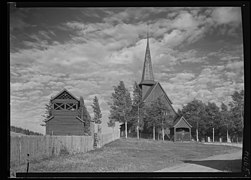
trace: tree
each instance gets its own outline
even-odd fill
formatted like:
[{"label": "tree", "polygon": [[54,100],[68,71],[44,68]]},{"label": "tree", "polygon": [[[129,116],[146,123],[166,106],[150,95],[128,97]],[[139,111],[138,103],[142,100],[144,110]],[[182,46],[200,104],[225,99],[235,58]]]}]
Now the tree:
[{"label": "tree", "polygon": [[231,136],[242,136],[243,129],[244,125],[244,120],[243,115],[244,117],[244,90],[239,91],[241,92],[235,91],[232,95],[232,102],[229,103],[231,115],[233,125],[231,130],[230,131]]},{"label": "tree", "polygon": [[113,133],[113,140],[114,138],[114,131],[115,123],[115,119],[111,118],[111,116],[109,116],[109,121],[107,123],[108,127],[112,127]]},{"label": "tree", "polygon": [[84,127],[84,132],[88,135],[92,134],[91,133],[90,129],[91,117],[84,103],[83,97],[81,95],[80,100],[80,104],[79,113],[79,117],[85,122]]},{"label": "tree", "polygon": [[221,112],[221,119],[220,128],[223,132],[224,131],[226,130],[227,142],[229,138],[229,134],[228,132],[230,128],[231,130],[232,125],[232,121],[231,121],[232,119],[230,117],[230,111],[229,113],[228,108],[226,104],[222,103],[221,104],[221,109],[220,114]]},{"label": "tree", "polygon": [[205,118],[204,120],[206,124],[206,132],[208,136],[213,136],[213,142],[214,140],[214,132],[216,132],[216,134],[219,134],[219,126],[221,119],[220,111],[218,106],[214,103],[208,102],[208,103],[205,107],[205,111],[204,118]]},{"label": "tree", "polygon": [[51,117],[52,114],[51,111],[53,107],[52,106],[51,102],[50,100],[48,104],[45,104],[45,113],[41,116],[44,117],[43,121],[44,121],[50,117]]},{"label": "tree", "polygon": [[173,121],[175,117],[174,116],[171,112],[172,112],[172,111],[170,107],[165,105],[165,103],[161,100],[163,99],[157,99],[158,101],[159,107],[161,110],[162,118],[161,116],[161,121],[162,135],[162,139],[164,142],[164,130],[165,128],[169,128],[173,125]]},{"label": "tree", "polygon": [[41,135],[39,136],[43,135],[43,134],[36,132],[26,129],[21,128],[19,127],[11,126],[10,132],[11,130],[11,132],[20,133],[27,135]]},{"label": "tree", "polygon": [[171,126],[172,125],[172,121],[174,117],[172,116],[171,111],[166,105],[162,99],[163,98],[159,97],[146,106],[146,113],[145,120],[148,126],[153,128],[153,138],[155,141],[155,132],[156,128],[161,128],[162,132],[162,138],[164,141],[164,129]]},{"label": "tree", "polygon": [[123,122],[125,125],[125,136],[127,139],[127,124],[130,120],[131,118],[131,114],[130,114],[132,107],[132,102],[129,91],[126,89],[123,81],[120,81],[119,85],[118,86],[114,86],[114,91],[111,96],[112,102],[108,103],[110,106],[110,119],[115,119],[116,121]]},{"label": "tree", "polygon": [[206,106],[203,102],[196,99],[194,99],[194,100],[190,102],[185,106],[184,105],[180,113],[182,115],[183,115],[186,120],[190,123],[192,127],[191,132],[192,136],[196,136],[197,141],[199,141],[199,136],[205,136],[207,127],[206,128],[206,124],[204,120],[205,112],[205,106]]},{"label": "tree", "polygon": [[153,103],[154,102],[150,103],[149,103],[145,105],[144,121],[145,121],[147,128],[152,128],[153,138],[154,141],[155,139],[155,132],[156,124],[158,113],[154,107],[155,107]]},{"label": "tree", "polygon": [[137,137],[139,140],[139,132],[140,128],[142,131],[144,124],[142,113],[142,109],[143,105],[142,100],[142,92],[138,84],[135,81],[133,88],[133,92],[132,109],[131,113],[132,117],[132,128],[137,130]]},{"label": "tree", "polygon": [[98,100],[99,99],[95,96],[93,100],[93,105],[92,106],[94,114],[94,122],[98,124],[101,124],[101,120],[102,116]]}]

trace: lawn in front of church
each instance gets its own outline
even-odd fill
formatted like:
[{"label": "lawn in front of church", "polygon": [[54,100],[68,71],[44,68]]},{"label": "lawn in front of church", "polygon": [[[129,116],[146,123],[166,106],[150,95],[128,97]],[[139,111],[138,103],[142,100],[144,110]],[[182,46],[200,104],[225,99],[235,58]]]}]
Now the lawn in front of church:
[{"label": "lawn in front of church", "polygon": [[[176,165],[187,160],[206,158],[214,155],[231,153],[239,151],[240,147],[234,147],[219,145],[205,144],[193,142],[174,142],[155,140],[130,138],[126,139],[122,138],[103,146],[102,148],[85,153],[81,153],[73,155],[64,155],[52,158],[39,162],[31,162],[29,168],[29,172],[151,172]],[[13,168],[17,172],[26,172],[26,165],[21,165],[23,166]]]}]

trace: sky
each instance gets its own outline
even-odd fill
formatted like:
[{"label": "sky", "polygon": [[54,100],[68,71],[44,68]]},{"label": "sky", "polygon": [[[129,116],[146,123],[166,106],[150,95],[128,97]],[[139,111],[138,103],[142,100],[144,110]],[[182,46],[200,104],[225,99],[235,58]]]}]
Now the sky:
[{"label": "sky", "polygon": [[103,117],[102,125],[107,132],[111,129],[107,127],[109,108],[107,103],[111,101],[111,95],[114,86],[118,85],[119,81],[123,81],[128,89],[132,92],[134,82],[140,83],[142,74],[146,45],[147,23],[148,25],[151,56],[155,81],[160,83],[173,103],[173,108],[177,110],[195,98],[206,102],[214,102],[219,105],[223,102],[228,104],[234,91],[238,91],[244,89],[243,36],[242,32],[241,11],[239,7],[158,7],[114,8],[11,8],[10,13],[10,124],[45,134],[45,127],[41,126],[46,103],[60,91],[65,88],[75,96],[84,98],[85,104],[92,118],[93,110],[91,106],[94,96],[98,97]]}]

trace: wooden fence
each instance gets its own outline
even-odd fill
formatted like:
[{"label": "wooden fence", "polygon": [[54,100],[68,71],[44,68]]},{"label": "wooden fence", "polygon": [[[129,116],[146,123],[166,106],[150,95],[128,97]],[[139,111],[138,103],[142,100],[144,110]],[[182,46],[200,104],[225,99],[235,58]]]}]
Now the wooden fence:
[{"label": "wooden fence", "polygon": [[114,133],[102,134],[101,137],[101,147],[108,143],[120,138],[120,131],[118,130],[119,131],[114,131]]},{"label": "wooden fence", "polygon": [[[61,154],[65,154],[84,153],[94,149],[93,144],[94,146],[94,138],[91,136],[19,136],[21,137],[15,136],[11,136],[10,141],[10,165],[20,165],[26,162],[27,158],[27,154],[29,154],[29,161],[39,160],[53,156],[57,156]],[[120,138],[120,132],[116,130],[116,132],[108,134],[101,134],[101,147],[106,144],[110,142]]]}]

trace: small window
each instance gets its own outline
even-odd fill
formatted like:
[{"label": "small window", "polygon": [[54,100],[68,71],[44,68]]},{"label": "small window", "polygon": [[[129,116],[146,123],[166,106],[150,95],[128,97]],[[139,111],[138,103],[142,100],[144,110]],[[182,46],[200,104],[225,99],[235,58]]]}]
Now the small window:
[{"label": "small window", "polygon": [[67,103],[66,105],[66,109],[69,110],[73,111],[77,109],[77,108],[76,104],[72,103]]},{"label": "small window", "polygon": [[64,103],[55,103],[54,105],[54,109],[57,110],[64,110]]}]

